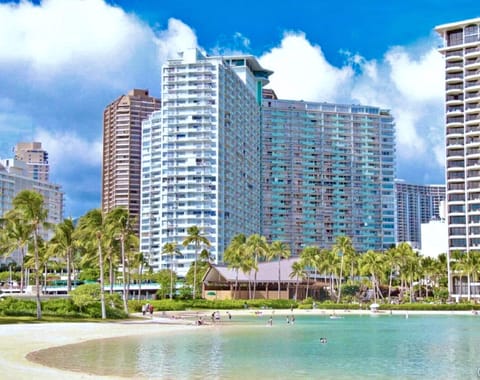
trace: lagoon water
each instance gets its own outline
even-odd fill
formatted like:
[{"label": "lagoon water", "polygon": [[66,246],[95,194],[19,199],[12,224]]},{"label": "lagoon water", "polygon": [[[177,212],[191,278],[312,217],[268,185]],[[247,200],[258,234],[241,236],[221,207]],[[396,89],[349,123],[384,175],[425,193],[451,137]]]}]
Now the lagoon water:
[{"label": "lagoon water", "polygon": [[[130,378],[175,379],[364,379],[467,379],[480,378],[480,316],[441,316],[411,315],[408,319],[403,315],[348,315],[340,319],[330,319],[326,316],[297,316],[294,325],[286,323],[286,316],[273,316],[273,327],[266,326],[269,315],[258,317],[234,317],[232,321],[223,321],[217,326],[201,326],[193,330],[168,335],[159,334],[92,341],[38,352],[37,359],[48,365],[100,375],[124,376]],[[320,343],[320,337],[327,337],[327,343]]]}]

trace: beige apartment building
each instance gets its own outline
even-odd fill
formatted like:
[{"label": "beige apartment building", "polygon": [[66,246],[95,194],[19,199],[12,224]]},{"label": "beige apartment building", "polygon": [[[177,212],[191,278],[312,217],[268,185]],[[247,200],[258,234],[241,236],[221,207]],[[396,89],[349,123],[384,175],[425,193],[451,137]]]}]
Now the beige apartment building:
[{"label": "beige apartment building", "polygon": [[140,89],[133,89],[115,100],[105,108],[103,120],[103,156],[102,179],[102,211],[107,212],[117,207],[125,207],[136,220],[135,229],[138,233],[138,221],[140,210],[141,143],[141,131],[142,121],[148,117],[153,111],[160,109],[161,105],[160,99],[150,96],[148,90]]},{"label": "beige apartment building", "polygon": [[16,159],[25,163],[27,168],[26,171],[29,177],[35,180],[47,182],[49,181],[49,172],[48,153],[42,147],[42,142],[20,142],[15,147],[15,157]]}]

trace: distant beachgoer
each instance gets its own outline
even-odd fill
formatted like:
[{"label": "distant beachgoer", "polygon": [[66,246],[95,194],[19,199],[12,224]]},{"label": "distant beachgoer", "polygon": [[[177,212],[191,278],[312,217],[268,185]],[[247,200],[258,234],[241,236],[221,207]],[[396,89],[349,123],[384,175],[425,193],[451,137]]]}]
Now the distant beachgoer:
[{"label": "distant beachgoer", "polygon": [[150,305],[149,308],[150,316],[153,317],[154,308],[153,305]]},{"label": "distant beachgoer", "polygon": [[268,325],[271,326],[273,325],[273,319],[271,316],[268,321]]},{"label": "distant beachgoer", "polygon": [[227,315],[230,321],[232,318],[232,314],[231,316],[230,312],[227,311]]},{"label": "distant beachgoer", "polygon": [[294,324],[295,322],[295,317],[293,314],[291,317],[291,323]]},{"label": "distant beachgoer", "polygon": [[215,312],[212,312],[211,319],[213,323],[215,320]]},{"label": "distant beachgoer", "polygon": [[290,323],[290,319],[288,315],[286,318],[287,325],[288,324]]},{"label": "distant beachgoer", "polygon": [[320,343],[325,344],[323,343],[327,343],[327,338],[325,337],[321,337],[320,339]]},{"label": "distant beachgoer", "polygon": [[147,309],[145,304],[143,304],[141,310],[144,317],[146,313],[146,311]]}]

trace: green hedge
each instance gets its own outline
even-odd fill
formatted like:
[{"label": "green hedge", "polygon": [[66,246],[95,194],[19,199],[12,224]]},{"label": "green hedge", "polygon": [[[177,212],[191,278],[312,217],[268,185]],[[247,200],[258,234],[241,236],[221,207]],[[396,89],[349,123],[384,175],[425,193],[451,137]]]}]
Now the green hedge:
[{"label": "green hedge", "polygon": [[480,310],[480,305],[471,303],[439,304],[412,303],[411,303],[407,303],[403,304],[384,304],[380,306],[379,310],[401,310],[424,311],[461,311]]},{"label": "green hedge", "polygon": [[[74,304],[71,299],[65,299],[51,299],[42,301],[42,315],[47,316],[70,318],[101,318],[101,306],[100,301],[86,307],[81,313],[79,310]],[[0,300],[0,315],[5,316],[23,316],[36,317],[36,301],[11,297],[6,297]],[[111,308],[108,304],[106,307],[107,314],[107,318],[114,319],[122,319],[127,317],[123,310],[118,308]]]}]

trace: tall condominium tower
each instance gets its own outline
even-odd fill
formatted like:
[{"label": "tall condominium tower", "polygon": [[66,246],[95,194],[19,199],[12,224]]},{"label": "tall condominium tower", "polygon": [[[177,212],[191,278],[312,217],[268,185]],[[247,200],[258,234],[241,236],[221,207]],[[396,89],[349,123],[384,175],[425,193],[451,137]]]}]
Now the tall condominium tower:
[{"label": "tall condominium tower", "polygon": [[32,179],[41,181],[48,182],[49,178],[49,171],[48,154],[42,147],[41,142],[20,142],[15,147],[15,158],[25,163],[27,168],[26,174]]},{"label": "tall condominium tower", "polygon": [[135,228],[138,232],[138,219],[140,215],[140,183],[141,151],[141,123],[154,111],[160,109],[160,100],[149,95],[148,90],[133,89],[126,95],[121,96],[105,108],[103,120],[103,159],[102,182],[102,208],[105,213],[117,207],[123,207],[128,209],[131,216],[137,219]]},{"label": "tall condominium tower", "polygon": [[374,107],[285,100],[279,100],[270,94],[263,102],[263,154],[262,158],[263,202],[262,234],[270,241],[277,240],[289,243],[294,254],[299,254],[305,246],[315,245],[324,248],[330,248],[338,236],[350,236],[356,251],[383,250],[395,243],[394,224],[395,133],[393,118],[388,111]]},{"label": "tall condominium tower", "polygon": [[[446,159],[447,215],[449,254],[455,251],[468,253],[473,250],[480,251],[480,18],[442,25],[435,28],[442,37],[445,45],[439,49],[445,59],[445,69]],[[466,284],[461,284],[461,277],[454,277],[449,284],[449,289],[452,295],[467,294]],[[480,293],[480,286],[476,285],[471,287],[471,292]]]},{"label": "tall condominium tower", "polygon": [[[261,133],[260,114],[261,92],[271,72],[262,68],[253,56],[205,57],[197,49],[189,49],[180,54],[178,59],[169,60],[162,68],[162,110],[153,114],[143,125],[141,240],[141,250],[150,257],[150,264],[156,269],[171,268],[174,263],[171,257],[162,256],[162,247],[168,242],[182,243],[190,226],[198,226],[211,243],[210,254],[218,263],[225,248],[236,234],[243,233],[248,235],[260,232],[260,137]],[[174,268],[180,275],[186,274],[195,254],[194,245],[182,249],[183,255]]]},{"label": "tall condominium tower", "polygon": [[445,199],[445,185],[424,185],[408,184],[399,180],[395,180],[395,208],[397,225],[396,238],[397,243],[402,242],[408,242],[415,249],[422,249],[421,238],[421,225],[429,222],[433,220],[441,220],[441,214],[440,210],[441,204]]}]

